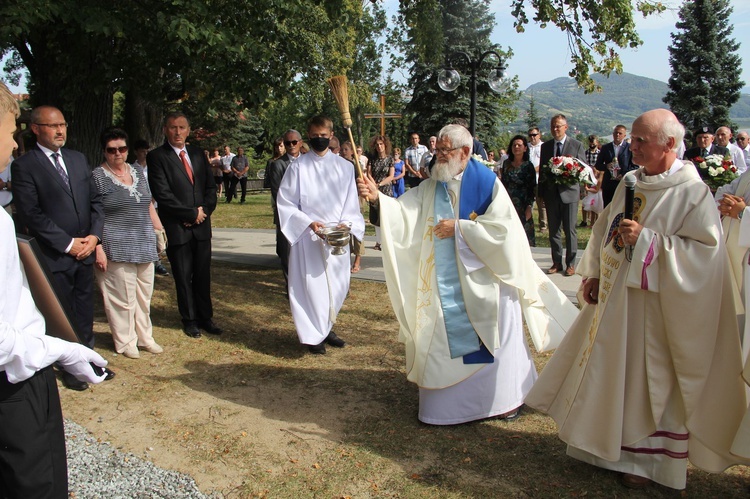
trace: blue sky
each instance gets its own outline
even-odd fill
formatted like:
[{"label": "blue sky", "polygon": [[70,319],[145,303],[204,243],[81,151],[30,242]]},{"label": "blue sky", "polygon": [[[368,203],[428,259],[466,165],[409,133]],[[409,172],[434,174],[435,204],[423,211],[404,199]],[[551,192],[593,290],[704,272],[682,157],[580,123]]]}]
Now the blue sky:
[{"label": "blue sky", "polygon": [[[566,34],[553,26],[541,29],[531,21],[524,33],[515,33],[509,0],[492,0],[490,9],[495,15],[497,25],[490,39],[504,48],[513,48],[514,55],[508,62],[508,74],[519,76],[519,89],[525,89],[534,83],[552,80],[559,77],[567,76],[572,67]],[[644,20],[641,15],[637,14],[637,30],[644,43],[639,49],[618,49],[623,63],[623,71],[667,82],[670,72],[668,47],[671,43],[670,33],[676,31],[677,11],[682,2],[674,0],[664,0],[669,10],[658,16],[651,16]],[[741,44],[739,53],[743,60],[741,71],[746,85],[750,85],[750,53],[744,55],[743,48],[750,47],[750,0],[732,0],[734,12],[729,21],[734,25],[733,38]],[[386,11],[391,15],[398,9],[398,0],[384,0]],[[526,14],[532,19],[531,11]]]}]

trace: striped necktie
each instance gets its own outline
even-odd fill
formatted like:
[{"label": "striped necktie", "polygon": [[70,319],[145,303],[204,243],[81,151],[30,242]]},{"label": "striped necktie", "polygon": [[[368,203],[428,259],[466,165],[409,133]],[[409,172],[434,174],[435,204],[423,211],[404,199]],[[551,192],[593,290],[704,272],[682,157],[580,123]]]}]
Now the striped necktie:
[{"label": "striped necktie", "polygon": [[56,152],[51,155],[54,161],[54,166],[60,176],[63,180],[66,185],[70,188],[69,176],[59,161],[60,153]]}]

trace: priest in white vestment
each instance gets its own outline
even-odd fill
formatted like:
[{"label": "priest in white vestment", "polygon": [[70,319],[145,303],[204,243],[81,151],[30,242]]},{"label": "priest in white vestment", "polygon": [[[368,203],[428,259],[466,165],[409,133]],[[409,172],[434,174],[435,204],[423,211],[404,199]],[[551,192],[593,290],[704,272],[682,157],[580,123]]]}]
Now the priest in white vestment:
[{"label": "priest in white vestment", "polygon": [[612,201],[598,219],[578,270],[585,279],[581,290],[586,305],[541,374],[525,403],[551,415],[558,425],[560,438],[568,444],[568,454],[582,461],[623,473],[623,485],[642,488],[653,481],[675,489],[685,489],[687,461],[708,472],[719,472],[742,460],[730,454],[730,446],[746,408],[737,322],[729,264],[714,199],[692,163],[677,160],[676,152],[685,130],[672,113],[663,109],[646,112],[633,123],[631,147],[634,163],[643,166],[629,175],[637,177],[633,220],[624,219],[625,182],[621,182]]},{"label": "priest in white vestment", "polygon": [[[536,342],[543,347],[552,347],[577,314],[576,308],[546,277],[533,260],[522,225],[507,193],[492,171],[471,158],[473,140],[467,129],[458,125],[449,125],[441,130],[437,142],[437,159],[431,177],[396,199],[380,195],[374,181],[370,177],[359,181],[360,194],[374,204],[379,204],[384,266],[390,299],[400,325],[399,339],[406,345],[406,377],[419,386],[419,420],[427,424],[450,425],[496,416],[514,419],[537,376],[523,332],[523,311]],[[555,308],[556,316],[552,318],[547,308]]]},{"label": "priest in white vestment", "polygon": [[[750,250],[750,210],[747,205],[750,200],[750,169],[730,183],[719,188],[714,196],[718,203],[720,212],[723,216],[722,222],[726,244],[736,288],[737,296],[741,301],[742,313],[738,311],[740,329],[743,333],[741,337],[742,345],[742,354],[745,365],[743,377],[747,384],[750,385],[750,359],[748,353],[750,349],[750,323],[747,319],[747,311],[750,307]],[[734,454],[750,459],[750,410],[748,410],[738,431],[731,450]],[[750,391],[750,386],[746,386],[746,396]]]},{"label": "priest in white vestment", "polygon": [[737,305],[738,320],[741,336],[743,362],[747,360],[750,349],[750,321],[746,320],[746,310],[750,308],[750,295],[747,291],[750,285],[750,224],[750,216],[745,217],[750,213],[747,209],[747,204],[750,200],[750,171],[746,171],[732,182],[719,188],[715,195],[719,210],[723,216],[722,221],[725,242],[730,261]]},{"label": "priest in white vestment", "polygon": [[361,214],[354,173],[351,163],[330,151],[328,145],[332,132],[332,120],[322,117],[313,117],[308,124],[308,141],[312,150],[290,164],[284,175],[276,198],[281,231],[290,243],[288,292],[292,315],[300,342],[308,347],[312,354],[326,354],[326,344],[342,348],[345,342],[331,330],[349,289],[350,279],[350,258],[347,244],[343,254],[335,255],[320,233],[326,223],[351,223],[351,233],[361,241],[364,234],[364,220]]}]

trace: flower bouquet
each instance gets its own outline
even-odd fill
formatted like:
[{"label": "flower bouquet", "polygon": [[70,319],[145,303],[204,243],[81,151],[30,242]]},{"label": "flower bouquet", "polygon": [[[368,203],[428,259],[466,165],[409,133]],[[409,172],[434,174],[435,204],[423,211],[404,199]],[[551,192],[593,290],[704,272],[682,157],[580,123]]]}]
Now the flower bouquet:
[{"label": "flower bouquet", "polygon": [[691,159],[698,171],[703,181],[710,187],[712,191],[716,191],[718,188],[731,182],[738,176],[738,172],[737,168],[733,163],[729,155],[725,156],[717,154],[713,154],[705,157],[696,157]]},{"label": "flower bouquet", "polygon": [[568,156],[554,156],[540,169],[544,179],[559,185],[574,185],[579,184],[596,185],[596,179],[591,167],[576,158]]},{"label": "flower bouquet", "polygon": [[483,165],[494,171],[496,166],[496,163],[483,159],[481,155],[477,154],[473,154],[472,157],[474,160]]}]

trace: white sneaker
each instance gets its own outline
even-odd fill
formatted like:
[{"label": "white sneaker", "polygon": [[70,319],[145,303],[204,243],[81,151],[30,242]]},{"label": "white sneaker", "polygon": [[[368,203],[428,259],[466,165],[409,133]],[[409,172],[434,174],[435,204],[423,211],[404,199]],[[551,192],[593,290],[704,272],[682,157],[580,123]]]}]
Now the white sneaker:
[{"label": "white sneaker", "polygon": [[151,344],[153,345],[147,346],[141,346],[140,348],[144,350],[153,354],[160,354],[164,351],[162,347],[156,343]]},{"label": "white sneaker", "polygon": [[120,353],[127,358],[136,359],[140,358],[140,355],[137,347],[135,346],[128,346]]}]

